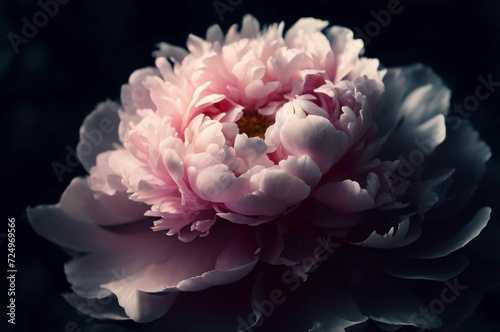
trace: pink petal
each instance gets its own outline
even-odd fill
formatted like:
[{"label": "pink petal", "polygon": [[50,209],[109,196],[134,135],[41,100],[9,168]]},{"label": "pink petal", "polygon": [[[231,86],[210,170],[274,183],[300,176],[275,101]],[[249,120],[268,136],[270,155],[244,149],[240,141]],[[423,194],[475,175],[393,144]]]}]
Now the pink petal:
[{"label": "pink petal", "polygon": [[338,26],[334,26],[327,32],[328,39],[330,40],[332,49],[335,56],[338,68],[336,69],[335,77],[329,77],[335,83],[341,81],[353,68],[359,58],[359,54],[364,50],[364,42],[360,39],[355,39],[352,30]]},{"label": "pink petal", "polygon": [[105,297],[112,293],[116,295],[120,305],[133,320],[144,322],[157,318],[167,311],[174,298],[159,297],[156,301],[144,293],[166,293],[201,290],[211,286],[229,283],[238,280],[251,271],[257,261],[256,254],[258,247],[251,233],[245,228],[223,224],[215,225],[209,236],[195,239],[188,243],[181,242],[175,237],[151,231],[147,225],[139,223],[122,230],[123,234],[113,241],[113,249],[104,251],[93,251],[66,264],[65,270],[74,291],[81,296],[90,297]]},{"label": "pink petal", "polygon": [[246,14],[243,18],[242,27],[241,26],[240,37],[243,38],[256,38],[260,33],[260,29],[258,20],[257,20],[251,15]]},{"label": "pink petal", "polygon": [[108,226],[121,224],[140,220],[144,218],[144,214],[148,209],[147,205],[129,200],[129,195],[124,192],[117,192],[111,196],[102,193],[97,194],[89,188],[87,179],[75,178],[65,191],[61,198],[59,205],[62,211],[76,219],[99,225]]},{"label": "pink petal", "polygon": [[88,172],[96,163],[96,156],[101,153],[108,150],[113,149],[116,144],[120,144],[118,136],[118,128],[120,120],[118,114],[119,105],[110,101],[98,104],[96,109],[86,117],[80,129],[80,141],[76,149],[78,157],[84,167]]},{"label": "pink petal", "polygon": [[249,225],[256,226],[274,220],[275,216],[264,216],[252,217],[246,216],[236,213],[229,212],[223,213],[225,212],[219,212],[221,213],[217,213],[217,216],[237,224]]},{"label": "pink petal", "polygon": [[349,147],[349,141],[347,137],[343,132],[336,130],[329,120],[319,116],[311,115],[303,119],[289,118],[283,125],[280,132],[280,136],[281,144],[294,156],[299,157],[306,155],[312,159],[324,174],[342,157]]},{"label": "pink petal", "polygon": [[85,180],[81,178],[75,178],[68,187],[63,195],[59,204],[50,206],[46,205],[27,209],[28,220],[34,229],[38,234],[63,247],[79,251],[85,251],[109,248],[118,240],[119,236],[101,228],[90,218],[96,217],[101,223],[121,223],[116,221],[111,222],[105,218],[113,218],[108,211],[97,202],[88,192],[83,193],[84,197],[80,196],[81,188],[85,188],[86,184]]},{"label": "pink petal", "polygon": [[248,97],[256,99],[264,98],[265,97],[274,91],[279,87],[279,82],[272,82],[266,83],[264,84],[262,80],[255,80],[248,84],[245,88],[245,92]]},{"label": "pink petal", "polygon": [[294,156],[290,156],[285,160],[280,161],[279,165],[289,174],[297,177],[302,180],[311,188],[315,188],[322,176],[321,172],[319,168],[312,159],[307,156],[302,156],[298,158]]},{"label": "pink petal", "polygon": [[207,41],[213,43],[217,42],[222,45],[224,41],[224,36],[223,32],[221,28],[218,24],[214,24],[207,29],[206,38]]},{"label": "pink petal", "polygon": [[256,165],[262,165],[270,168],[273,164],[266,155],[267,150],[267,146],[265,142],[261,139],[257,137],[253,137],[249,138],[246,134],[240,134],[236,136],[234,144],[234,148],[236,152],[236,156],[244,161],[247,167],[251,168]]},{"label": "pink petal", "polygon": [[288,30],[285,36],[285,41],[288,47],[293,47],[293,41],[297,38],[299,38],[300,31],[308,35],[312,34],[312,33],[321,31],[323,29],[328,25],[328,21],[324,21],[312,18],[301,18]]},{"label": "pink petal", "polygon": [[185,49],[180,47],[176,46],[163,42],[162,42],[157,45],[160,49],[154,52],[153,51],[153,56],[158,57],[164,57],[168,59],[172,58],[179,62],[181,62],[188,53]]},{"label": "pink petal", "polygon": [[192,168],[189,169],[189,181],[194,192],[202,199],[213,202],[224,202],[228,200],[241,195],[248,186],[247,184],[247,180],[243,178],[238,178],[230,171],[226,165],[220,164],[208,167],[197,172]]},{"label": "pink petal", "polygon": [[147,67],[142,69],[137,70],[132,73],[129,79],[129,83],[122,86],[121,93],[121,102],[124,108],[127,113],[134,113],[136,109],[157,109],[150,96],[150,91],[142,84],[150,77],[156,77],[160,74],[156,68]]},{"label": "pink petal", "polygon": [[113,283],[106,286],[117,296],[119,305],[123,308],[128,317],[129,317],[136,322],[143,323],[148,323],[161,317],[170,309],[177,297],[178,293],[168,294],[163,294],[159,295],[155,294],[150,294],[129,288],[125,288],[119,283]]},{"label": "pink petal", "polygon": [[234,212],[246,215],[255,215],[272,216],[284,212],[286,208],[298,203],[308,197],[310,189],[304,182],[296,177],[291,176],[279,169],[264,169],[256,177],[252,178],[252,183],[258,181],[258,190],[250,194],[246,194],[232,201],[226,202],[225,205]]},{"label": "pink petal", "polygon": [[372,208],[374,205],[374,201],[366,189],[362,189],[359,184],[360,183],[350,180],[346,180],[339,182],[330,182],[316,189],[312,195],[315,199],[327,205],[334,210],[343,213],[354,213],[363,211]]}]

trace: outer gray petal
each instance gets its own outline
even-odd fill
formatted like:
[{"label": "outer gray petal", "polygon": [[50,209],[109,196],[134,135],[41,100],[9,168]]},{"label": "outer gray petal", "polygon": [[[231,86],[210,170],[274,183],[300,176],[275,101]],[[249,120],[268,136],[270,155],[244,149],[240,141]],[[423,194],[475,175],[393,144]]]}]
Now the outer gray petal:
[{"label": "outer gray petal", "polygon": [[80,141],[77,147],[77,155],[84,168],[89,172],[91,167],[96,164],[96,156],[102,152],[113,149],[115,144],[120,144],[118,136],[118,129],[120,120],[118,114],[119,105],[110,101],[99,103],[95,110],[86,117],[80,129]]}]

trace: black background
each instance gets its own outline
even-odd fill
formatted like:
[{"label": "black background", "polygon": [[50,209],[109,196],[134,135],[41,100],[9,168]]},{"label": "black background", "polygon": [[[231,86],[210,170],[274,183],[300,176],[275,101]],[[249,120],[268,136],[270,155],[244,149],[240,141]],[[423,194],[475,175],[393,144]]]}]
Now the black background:
[{"label": "black background", "polygon": [[[154,65],[151,53],[160,40],[184,47],[189,32],[204,37],[206,29],[216,22],[226,31],[232,23],[240,23],[243,14],[252,13],[263,25],[284,20],[288,28],[300,17],[310,16],[327,20],[334,24],[364,30],[367,23],[374,20],[371,11],[386,9],[388,1],[369,0],[336,1],[318,0],[296,1],[260,1],[243,0],[230,11],[224,12],[221,20],[211,0],[205,1],[72,0],[60,7],[58,13],[25,44],[21,44],[16,54],[7,36],[10,32],[21,35],[24,17],[32,21],[33,15],[41,9],[36,0],[0,1],[0,63],[2,130],[2,210],[3,220],[0,233],[6,233],[7,218],[16,218],[17,291],[16,296],[17,310],[16,331],[62,331],[67,321],[76,320],[84,330],[92,330],[76,312],[63,301],[59,294],[69,290],[63,271],[63,263],[68,258],[58,248],[36,235],[26,222],[25,207],[58,202],[60,195],[73,177],[85,173],[80,166],[70,174],[65,173],[59,182],[50,164],[55,161],[65,163],[67,146],[76,147],[79,129],[84,118],[98,102],[108,99],[118,100],[120,88],[134,69]],[[391,23],[367,44],[366,56],[379,58],[384,65],[389,67],[421,62],[434,68],[452,90],[452,103],[460,103],[475,91],[479,75],[486,77],[492,73],[494,81],[500,81],[500,2],[491,1],[401,0],[402,12],[391,17]],[[500,148],[498,134],[500,95],[499,91],[481,103],[479,109],[470,115],[470,119],[485,141],[491,146],[493,154],[476,198],[484,205],[496,205],[500,175],[498,152]],[[498,328],[500,324],[495,318],[498,308],[491,307],[499,302],[498,293],[493,293],[479,308],[474,321],[488,321]],[[1,238],[0,256],[7,255],[5,239]],[[0,317],[3,324],[6,319],[3,308]],[[4,300],[6,291],[0,290]],[[493,221],[498,220],[494,210]],[[469,331],[470,325],[462,330]]]}]

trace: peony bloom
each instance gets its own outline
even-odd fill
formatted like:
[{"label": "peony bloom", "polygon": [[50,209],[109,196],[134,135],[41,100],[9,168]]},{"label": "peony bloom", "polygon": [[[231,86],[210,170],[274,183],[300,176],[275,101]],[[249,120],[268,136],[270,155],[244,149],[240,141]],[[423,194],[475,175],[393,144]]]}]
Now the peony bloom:
[{"label": "peony bloom", "polygon": [[[179,293],[231,283],[249,274],[258,262],[290,268],[294,276],[306,280],[314,264],[302,264],[308,256],[320,261],[321,254],[330,249],[331,239],[346,246],[378,248],[400,253],[428,251],[427,258],[442,257],[466,244],[485,226],[490,214],[488,207],[480,210],[457,240],[429,248],[417,240],[427,234],[424,226],[449,217],[469,201],[491,152],[466,122],[447,137],[446,119],[451,92],[434,72],[422,65],[382,70],[378,60],[362,57],[363,43],[348,29],[336,26],[327,29],[328,22],[310,18],[301,19],[283,35],[284,23],[274,24],[262,29],[254,18],[246,15],[240,30],[235,25],[224,35],[218,25],[209,28],[205,39],[190,35],[186,49],[163,43],[159,45],[154,66],[135,71],[122,89],[120,103],[102,102],[83,122],[77,154],[90,176],[73,180],[57,205],[36,207],[27,213],[36,232],[73,253],[74,258],[64,266],[74,294],[65,296],[75,307],[82,298],[114,302],[103,312],[93,314],[97,317],[149,322],[165,315]],[[101,121],[111,121],[118,130],[104,134],[98,130]],[[463,147],[458,152],[452,145]],[[439,234],[442,240],[449,234]]]}]

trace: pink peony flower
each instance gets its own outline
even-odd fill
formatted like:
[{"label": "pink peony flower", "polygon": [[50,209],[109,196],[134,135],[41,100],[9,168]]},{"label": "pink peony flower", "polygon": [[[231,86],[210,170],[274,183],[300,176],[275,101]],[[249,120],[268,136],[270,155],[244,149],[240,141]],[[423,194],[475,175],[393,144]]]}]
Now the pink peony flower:
[{"label": "pink peony flower", "polygon": [[[453,173],[452,167],[426,166],[434,151],[446,138],[446,117],[451,93],[431,70],[422,65],[382,70],[378,60],[361,57],[363,42],[354,38],[351,30],[336,26],[327,29],[328,22],[310,18],[301,19],[283,35],[284,23],[273,24],[261,30],[257,21],[246,15],[240,30],[235,25],[224,35],[218,25],[209,28],[205,39],[189,35],[186,50],[165,43],[159,44],[154,67],[136,70],[122,88],[121,103],[105,102],[86,118],[80,133],[79,157],[90,176],[73,180],[57,205],[37,207],[28,211],[30,222],[39,234],[76,254],[64,269],[75,294],[66,296],[70,303],[77,304],[79,298],[117,300],[118,305],[95,315],[99,317],[149,322],[166,313],[180,292],[200,290],[242,279],[259,262],[293,267],[296,275],[305,279],[309,270],[300,266],[303,257],[310,256],[320,237],[334,236],[341,243],[380,248],[398,248],[410,245],[419,238],[426,213],[442,200]],[[84,153],[84,146],[103,119],[112,120],[120,128],[89,153]],[[469,144],[479,164],[472,172],[477,179],[491,153],[467,124],[467,135],[473,138]],[[453,200],[465,203],[475,183],[471,183]],[[478,214],[483,222],[489,219],[489,209]]]}]

